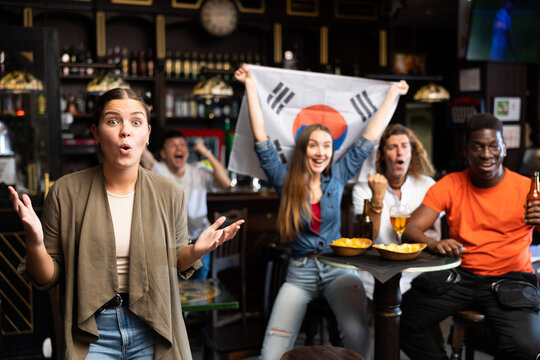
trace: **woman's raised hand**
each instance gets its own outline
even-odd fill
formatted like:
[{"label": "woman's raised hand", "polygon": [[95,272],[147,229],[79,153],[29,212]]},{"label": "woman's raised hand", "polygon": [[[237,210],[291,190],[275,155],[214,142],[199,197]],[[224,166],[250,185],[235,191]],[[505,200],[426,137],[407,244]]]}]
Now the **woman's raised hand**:
[{"label": "woman's raised hand", "polygon": [[401,81],[397,83],[393,83],[390,88],[390,93],[395,96],[408,94],[409,87],[408,83],[404,80],[401,80]]},{"label": "woman's raised hand", "polygon": [[252,78],[252,74],[250,70],[248,68],[247,64],[244,63],[243,65],[236,70],[234,74],[236,79],[241,83],[245,84],[246,80],[250,79]]},{"label": "woman's raised hand", "polygon": [[213,224],[203,231],[197,240],[194,245],[194,250],[202,255],[214,250],[226,241],[232,239],[245,221],[246,220],[239,220],[231,224],[224,228],[219,229],[226,219],[223,215],[213,223]]},{"label": "woman's raised hand", "polygon": [[43,244],[43,232],[40,220],[33,208],[30,198],[25,194],[22,195],[22,199],[20,199],[16,190],[11,185],[8,188],[11,194],[14,209],[17,213],[23,224],[26,234],[26,239],[27,245],[39,246]]}]

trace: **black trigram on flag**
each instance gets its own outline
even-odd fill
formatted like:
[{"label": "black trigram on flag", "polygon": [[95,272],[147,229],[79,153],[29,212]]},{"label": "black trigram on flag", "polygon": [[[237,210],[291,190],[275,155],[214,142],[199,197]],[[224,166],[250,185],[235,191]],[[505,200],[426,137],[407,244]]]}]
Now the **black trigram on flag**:
[{"label": "black trigram on flag", "polygon": [[355,96],[350,98],[350,101],[357,112],[361,117],[363,122],[364,122],[373,116],[377,109],[372,102],[369,97],[365,90],[360,94],[356,94]]},{"label": "black trigram on flag", "polygon": [[281,111],[288,102],[294,97],[295,93],[291,91],[288,87],[281,82],[279,83],[268,96],[266,101],[276,113],[276,114],[280,114]]},{"label": "black trigram on flag", "polygon": [[283,153],[279,140],[275,139],[277,140],[274,140],[274,144],[275,148],[278,153],[280,160],[283,163],[281,164],[286,164],[287,162],[287,160],[284,154]]}]

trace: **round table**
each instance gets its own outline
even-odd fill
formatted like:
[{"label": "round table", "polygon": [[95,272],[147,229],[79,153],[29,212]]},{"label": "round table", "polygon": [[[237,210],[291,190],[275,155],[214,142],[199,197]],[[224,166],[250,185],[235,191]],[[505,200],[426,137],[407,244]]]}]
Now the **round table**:
[{"label": "round table", "polygon": [[375,277],[375,286],[373,298],[375,306],[375,360],[399,360],[400,355],[399,342],[399,330],[401,295],[399,284],[402,272],[426,272],[439,271],[454,268],[461,264],[460,258],[444,257],[423,252],[415,260],[388,260],[382,257],[372,248],[361,255],[350,257],[341,257],[329,252],[317,255],[319,261],[325,264],[337,267],[356,270],[362,270],[370,272]]}]

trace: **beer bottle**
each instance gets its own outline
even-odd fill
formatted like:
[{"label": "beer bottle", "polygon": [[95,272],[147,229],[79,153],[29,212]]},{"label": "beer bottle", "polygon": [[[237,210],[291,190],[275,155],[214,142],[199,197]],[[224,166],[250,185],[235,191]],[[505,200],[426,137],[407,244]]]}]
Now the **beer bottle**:
[{"label": "beer bottle", "polygon": [[540,200],[540,172],[538,171],[534,171],[533,175],[531,178],[530,190],[529,191],[526,198],[526,208],[528,204],[528,203],[534,200]]},{"label": "beer bottle", "polygon": [[372,238],[373,230],[373,224],[371,219],[369,215],[369,206],[370,202],[368,199],[364,199],[364,205],[363,212],[360,219],[360,237],[363,238],[367,238],[373,240]]}]

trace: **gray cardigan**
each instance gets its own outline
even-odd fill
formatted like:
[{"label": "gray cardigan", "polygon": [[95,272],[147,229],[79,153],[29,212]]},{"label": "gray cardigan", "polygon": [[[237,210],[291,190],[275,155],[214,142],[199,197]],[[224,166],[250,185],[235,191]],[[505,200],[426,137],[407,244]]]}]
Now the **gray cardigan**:
[{"label": "gray cardigan", "polygon": [[[97,341],[98,335],[94,313],[118,292],[118,285],[113,225],[107,199],[102,167],[98,166],[64,176],[55,183],[45,201],[42,216],[45,245],[54,262],[55,268],[53,281],[37,288],[47,289],[59,282],[62,286],[64,302],[64,317],[66,348],[66,359],[85,359],[91,342]],[[188,339],[182,316],[178,287],[177,257],[188,244],[187,219],[183,190],[172,181],[139,167],[134,200],[131,233],[129,275],[129,309],[149,324],[157,332],[155,359],[192,359]],[[179,276],[188,279],[201,264],[199,260]],[[24,261],[18,270],[25,271]]]}]

